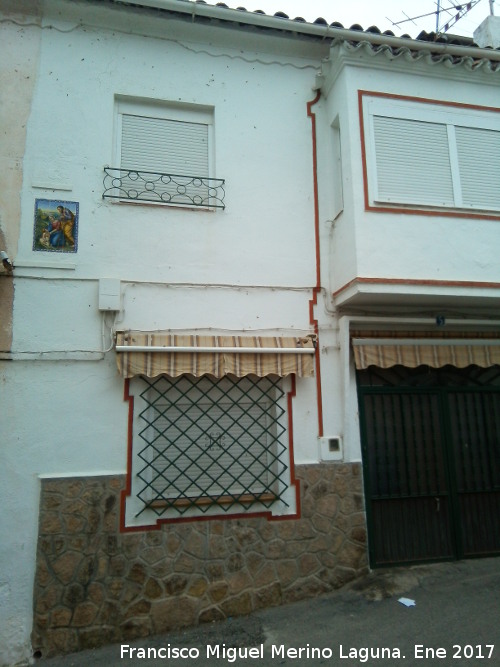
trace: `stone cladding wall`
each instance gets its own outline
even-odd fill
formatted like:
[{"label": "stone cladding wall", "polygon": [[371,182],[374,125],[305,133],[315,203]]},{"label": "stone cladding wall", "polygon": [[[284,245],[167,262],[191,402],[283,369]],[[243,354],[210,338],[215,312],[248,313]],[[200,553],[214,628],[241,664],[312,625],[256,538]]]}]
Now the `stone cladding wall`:
[{"label": "stone cladding wall", "polygon": [[34,592],[33,652],[38,656],[47,657],[168,632],[178,628],[249,613],[255,610],[318,595],[339,587],[368,570],[367,541],[360,464],[329,464],[296,466],[296,475],[301,485],[301,519],[270,521],[263,517],[163,524],[161,530],[121,533],[119,529],[120,493],[125,483],[124,476],[42,479],[37,562]]}]

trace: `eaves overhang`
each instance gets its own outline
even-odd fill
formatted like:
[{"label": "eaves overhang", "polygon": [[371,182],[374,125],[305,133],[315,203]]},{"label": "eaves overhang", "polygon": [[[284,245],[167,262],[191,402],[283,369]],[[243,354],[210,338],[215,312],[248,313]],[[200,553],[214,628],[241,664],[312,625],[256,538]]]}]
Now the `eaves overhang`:
[{"label": "eaves overhang", "polygon": [[336,308],[347,311],[353,309],[373,310],[387,308],[457,309],[461,308],[490,310],[497,313],[500,306],[500,282],[406,279],[375,278],[367,277],[356,277],[333,293],[333,301]]},{"label": "eaves overhang", "polygon": [[474,76],[481,72],[491,76],[482,80],[494,84],[499,84],[500,61],[493,60],[488,57],[475,57],[433,52],[431,44],[427,49],[414,50],[411,45],[394,48],[384,44],[375,45],[366,41],[355,42],[344,40],[333,40],[328,58],[323,61],[321,71],[317,74],[314,89],[321,90],[324,95],[328,96],[334,84],[344,67],[348,66],[395,71],[430,72],[428,68],[433,68],[432,75],[449,77],[453,75],[460,78]]},{"label": "eaves overhang", "polygon": [[415,40],[408,35],[397,37],[390,31],[381,32],[375,25],[365,30],[357,23],[346,29],[340,22],[329,23],[321,16],[311,23],[299,16],[292,19],[285,12],[278,12],[271,16],[260,10],[250,12],[243,7],[233,9],[221,2],[211,6],[203,0],[135,0],[131,2],[123,0],[99,0],[99,4],[105,2],[116,5],[158,10],[160,12],[174,13],[194,21],[215,21],[231,24],[238,29],[259,29],[271,35],[276,31],[293,36],[305,36],[326,41],[332,44],[346,42],[354,47],[358,45],[369,46],[376,53],[390,50],[397,56],[400,49],[405,50],[411,54],[422,52],[434,58],[469,58],[480,61],[484,60],[495,63],[495,72],[500,65],[500,49],[478,48],[470,38],[441,35],[422,32]]}]

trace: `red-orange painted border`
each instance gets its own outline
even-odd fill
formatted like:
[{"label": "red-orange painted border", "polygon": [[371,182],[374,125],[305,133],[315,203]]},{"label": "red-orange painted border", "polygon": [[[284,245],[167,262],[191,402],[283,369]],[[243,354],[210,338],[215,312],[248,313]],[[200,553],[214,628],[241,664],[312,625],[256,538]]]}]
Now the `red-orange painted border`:
[{"label": "red-orange painted border", "polygon": [[125,521],[126,500],[131,494],[132,480],[133,435],[134,397],[130,395],[129,389],[130,385],[129,379],[125,379],[124,386],[124,401],[128,403],[127,438],[127,468],[125,489],[121,491],[120,506],[120,532],[135,532],[142,531],[146,529],[151,530],[159,530],[160,526],[157,524],[151,526],[143,527],[134,526],[130,527],[126,526]]},{"label": "red-orange painted border", "polygon": [[253,512],[191,517],[181,517],[173,519],[166,519],[158,518],[155,524],[138,526],[127,526],[125,522],[126,498],[131,496],[132,490],[133,428],[134,406],[134,397],[129,394],[129,379],[124,380],[124,401],[128,403],[127,463],[126,483],[125,488],[121,493],[120,504],[120,532],[124,533],[154,530],[160,530],[163,524],[191,523],[203,521],[226,520],[253,518],[265,518],[270,521],[281,520],[299,519],[301,515],[300,506],[300,482],[295,478],[294,459],[292,399],[296,396],[296,386],[295,375],[291,375],[292,386],[287,395],[287,408],[289,447],[290,475],[290,486],[295,488],[296,512],[292,514],[275,516],[270,512]]},{"label": "red-orange painted border", "polygon": [[[313,327],[318,342],[319,338],[318,320],[314,318],[314,308],[317,304],[318,295],[321,290],[320,246],[319,221],[319,207],[318,184],[317,161],[317,145],[316,116],[311,108],[319,101],[321,94],[319,90],[314,99],[307,103],[307,115],[311,119],[312,141],[313,177],[314,219],[315,246],[316,264],[316,284],[313,289],[313,294],[312,298],[309,302],[309,317],[310,323]],[[315,365],[318,424],[318,436],[323,437],[323,406],[321,380],[320,347],[319,342],[316,347],[315,356]]]},{"label": "red-orange painted border", "polygon": [[443,106],[451,106],[459,108],[478,110],[497,112],[500,112],[500,107],[493,107],[482,105],[463,103],[416,96],[403,95],[377,91],[372,91],[359,89],[358,94],[362,96],[379,97],[384,98],[401,100]]},{"label": "red-orange painted border", "polygon": [[393,213],[424,216],[429,217],[445,217],[473,219],[500,220],[500,214],[488,213],[477,213],[460,210],[439,209],[428,207],[423,208],[413,207],[371,205],[369,200],[365,134],[364,129],[363,97],[374,97],[407,101],[425,104],[429,104],[481,111],[500,113],[500,108],[425,98],[373,91],[358,90],[358,106],[360,127],[361,149],[365,210],[378,213]]},{"label": "red-orange painted border", "polygon": [[363,177],[363,187],[365,210],[369,210],[368,178],[367,170],[366,149],[363,109],[363,98],[365,91],[358,90],[358,108],[360,128],[361,153]]},{"label": "red-orange painted border", "polygon": [[356,277],[351,280],[333,293],[332,296],[335,297],[353,285],[357,284],[406,285],[438,287],[467,287],[483,289],[500,289],[500,283],[495,282],[477,281],[464,281],[442,280],[424,279],[392,278],[360,277]]}]

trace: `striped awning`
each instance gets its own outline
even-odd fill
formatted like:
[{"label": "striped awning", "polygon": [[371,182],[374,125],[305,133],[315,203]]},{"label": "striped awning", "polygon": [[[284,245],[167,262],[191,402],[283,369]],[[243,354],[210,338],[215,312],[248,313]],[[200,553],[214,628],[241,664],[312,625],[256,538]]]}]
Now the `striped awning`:
[{"label": "striped awning", "polygon": [[239,377],[254,375],[261,377],[268,375],[286,376],[292,373],[305,378],[314,375],[314,340],[313,336],[299,337],[274,337],[183,335],[148,332],[128,332],[117,332],[116,345],[118,370],[123,377],[128,378],[138,375],[142,375],[152,378],[164,374],[175,377],[185,374],[190,374],[199,377],[206,374],[219,378],[229,374]]},{"label": "striped awning", "polygon": [[461,368],[473,365],[484,367],[500,364],[500,339],[472,338],[399,338],[361,337],[352,339],[352,344],[356,369],[364,369],[372,365],[382,368],[388,368],[398,364],[411,368],[425,365],[436,368],[450,365]]}]

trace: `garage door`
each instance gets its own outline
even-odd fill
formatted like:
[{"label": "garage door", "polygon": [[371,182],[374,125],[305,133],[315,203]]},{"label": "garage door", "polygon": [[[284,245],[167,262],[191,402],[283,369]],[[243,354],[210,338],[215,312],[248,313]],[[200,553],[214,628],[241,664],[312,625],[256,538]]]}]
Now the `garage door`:
[{"label": "garage door", "polygon": [[373,566],[491,555],[500,553],[500,366],[481,368],[474,366],[460,369],[449,366],[441,368],[396,366],[386,369],[371,366],[357,372],[361,430],[369,536],[370,559]]}]

